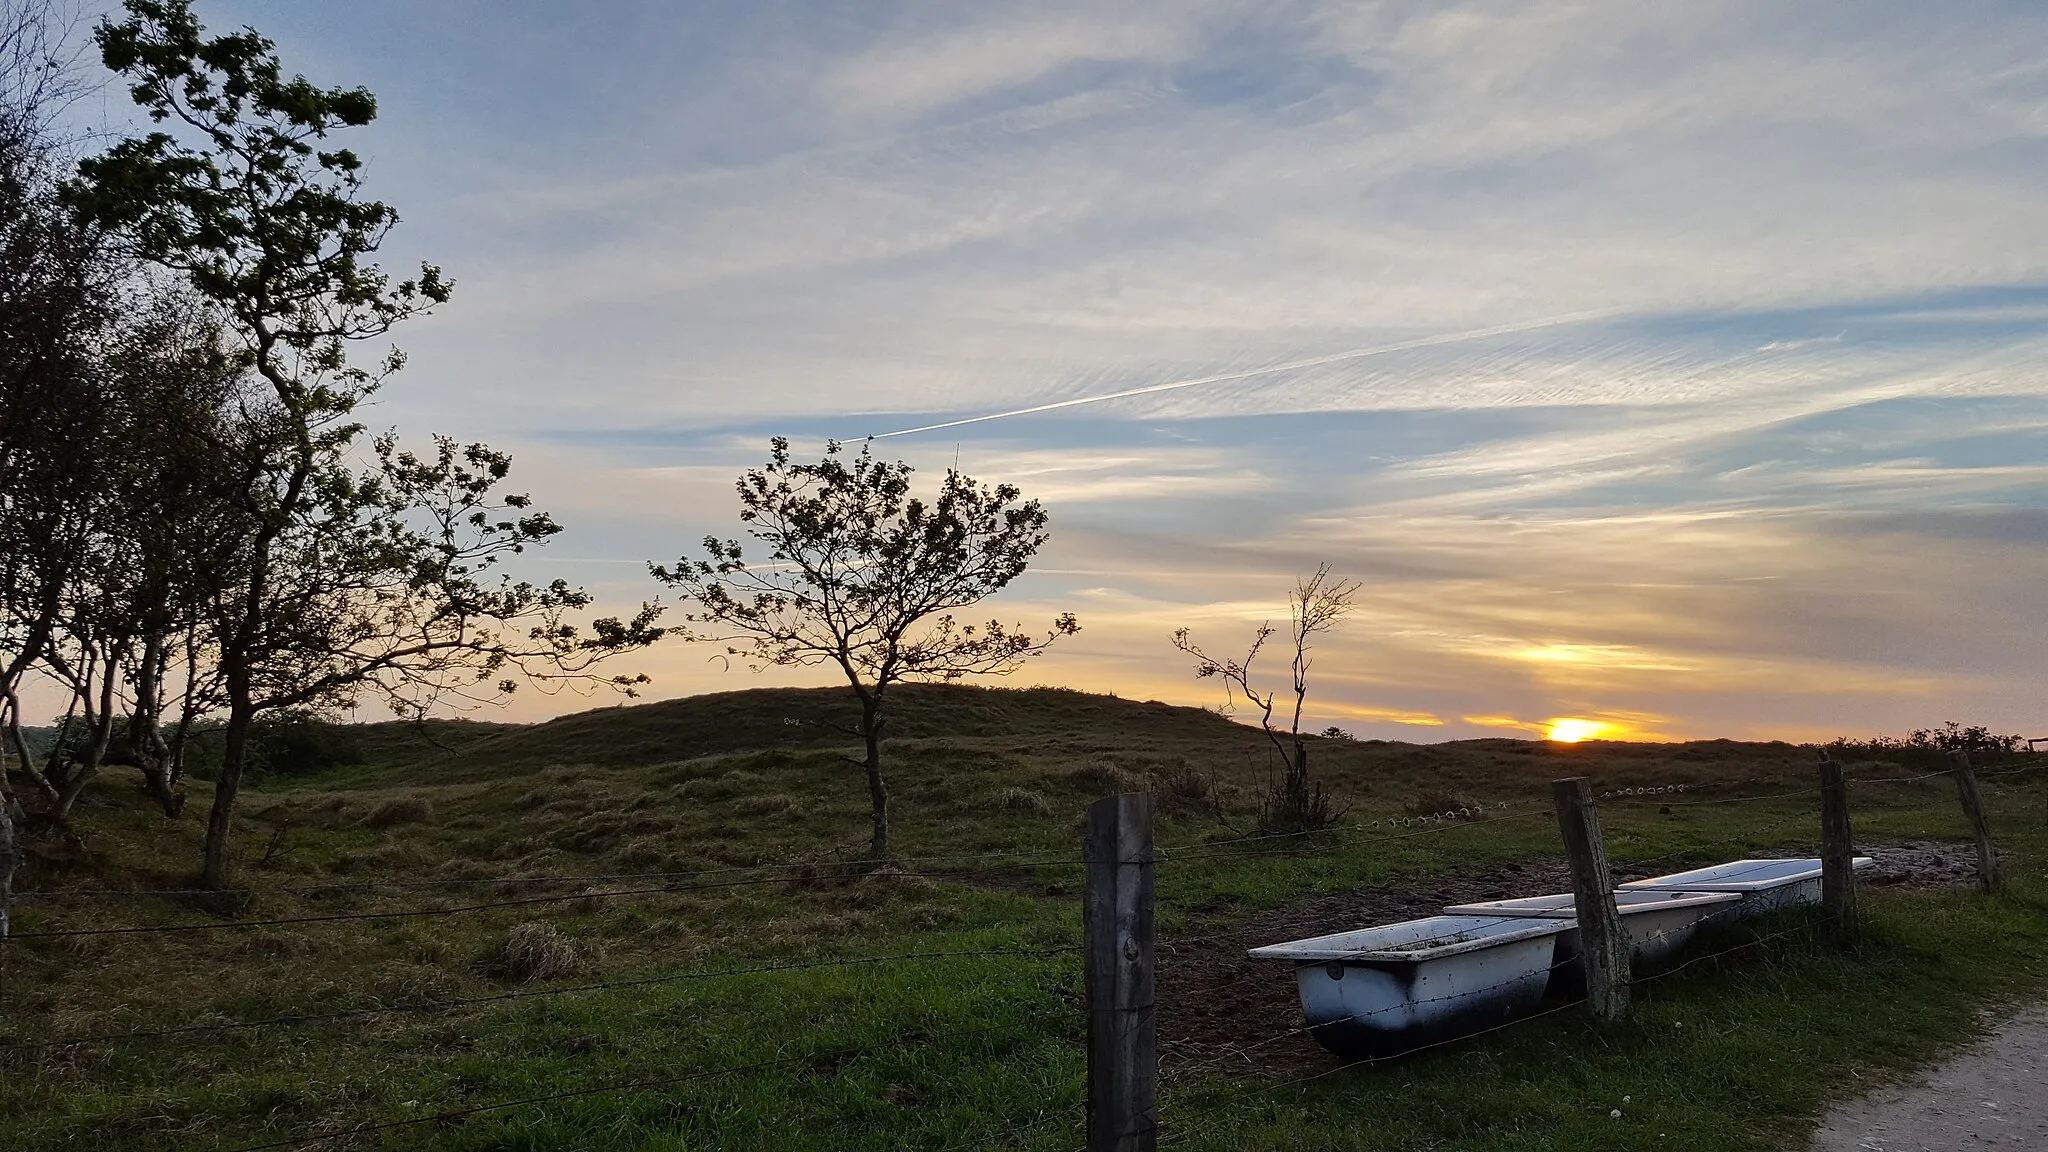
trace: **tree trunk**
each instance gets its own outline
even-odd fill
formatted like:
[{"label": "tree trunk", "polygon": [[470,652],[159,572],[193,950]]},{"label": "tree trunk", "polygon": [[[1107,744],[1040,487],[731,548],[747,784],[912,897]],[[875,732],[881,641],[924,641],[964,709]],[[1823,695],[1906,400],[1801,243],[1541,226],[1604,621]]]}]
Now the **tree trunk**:
[{"label": "tree trunk", "polygon": [[96,774],[96,769],[89,765],[79,768],[75,774],[66,779],[50,809],[50,820],[61,828],[67,824],[69,815],[80,795]]},{"label": "tree trunk", "polygon": [[[32,758],[20,722],[18,698],[10,691],[0,695],[0,735],[4,735],[5,745],[0,751],[0,759],[11,754],[17,760],[17,770],[26,778],[33,779]],[[0,762],[0,802],[13,800],[13,791],[10,776],[5,767],[4,762]]]},{"label": "tree trunk", "polygon": [[878,862],[885,858],[888,836],[887,789],[881,773],[880,755],[883,721],[880,700],[864,700],[861,728],[865,746],[865,767],[872,808],[872,829],[869,858]]},{"label": "tree trunk", "polygon": [[[249,575],[241,593],[241,615],[221,646],[222,675],[229,706],[221,768],[215,787],[203,853],[202,886],[225,893],[232,879],[232,862],[229,855],[232,815],[246,758],[249,734],[256,715],[254,673],[269,588],[270,551],[286,527],[286,519],[298,504],[313,468],[312,450],[302,433],[299,446],[301,454],[272,519],[251,540]],[[293,398],[282,380],[265,371],[289,409]],[[264,370],[263,356],[267,355],[268,342],[259,353],[259,370]]]},{"label": "tree trunk", "polygon": [[[21,727],[21,708],[18,696],[10,684],[0,696],[4,696],[5,725],[8,748],[18,759],[16,769],[21,777],[42,794],[46,805],[55,801],[55,792],[34,765],[33,756]],[[11,791],[11,787],[0,781],[0,790]],[[4,769],[0,769],[0,777],[5,775]]]},{"label": "tree trunk", "polygon": [[216,891],[226,891],[232,880],[232,862],[229,851],[232,815],[246,756],[247,742],[255,711],[247,702],[247,684],[237,686],[235,680],[244,678],[231,674],[229,678],[230,714],[225,729],[222,761],[215,787],[204,848],[202,882],[204,887]]},{"label": "tree trunk", "polygon": [[[13,877],[19,862],[18,839],[14,815],[16,806],[12,789],[8,782],[4,763],[0,763],[0,977],[4,977],[5,950],[9,933]],[[28,752],[19,722],[18,702],[10,692],[5,702],[0,704],[0,710],[14,754],[19,757],[24,775],[28,775]]]},{"label": "tree trunk", "polygon": [[[14,816],[14,803],[11,795],[0,795],[0,950],[6,949],[10,926],[11,900],[14,875],[19,862],[19,843]],[[5,951],[0,951],[0,977],[4,977]]]},{"label": "tree trunk", "polygon": [[183,798],[172,786],[170,748],[163,735],[161,723],[162,693],[165,663],[162,636],[153,633],[145,642],[144,653],[137,670],[135,699],[124,737],[128,759],[143,775],[146,790],[167,817],[175,818],[182,813]]},{"label": "tree trunk", "polygon": [[[88,743],[83,761],[69,761],[61,777],[50,780],[57,791],[50,810],[50,819],[59,827],[65,826],[77,800],[105,762],[111,744],[114,721],[115,689],[120,676],[120,667],[111,646],[103,665],[96,674],[100,677],[99,700],[96,709],[87,696]],[[86,684],[90,687],[94,668],[89,663]]]}]

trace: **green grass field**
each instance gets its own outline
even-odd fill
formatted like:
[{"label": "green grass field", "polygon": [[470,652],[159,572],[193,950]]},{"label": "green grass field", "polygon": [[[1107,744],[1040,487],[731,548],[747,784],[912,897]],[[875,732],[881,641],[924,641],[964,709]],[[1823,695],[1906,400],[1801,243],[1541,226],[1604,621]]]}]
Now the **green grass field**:
[{"label": "green grass field", "polygon": [[[135,934],[101,929],[225,923],[181,897],[197,859],[198,818],[166,823],[117,775],[88,795],[72,838],[35,845],[0,995],[0,1148],[240,1149],[318,1135],[306,1148],[926,1149],[1079,1147],[1082,1076],[1077,838],[1085,803],[1114,791],[1151,789],[1160,801],[1162,1143],[1194,1149],[1771,1149],[1799,1147],[1817,1109],[1979,1032],[1986,1011],[2040,991],[2048,955],[2047,794],[2026,770],[1985,780],[2014,885],[1998,899],[1941,885],[1870,890],[1866,939],[1844,951],[1793,918],[1759,921],[1702,947],[1734,950],[1640,985],[1631,1022],[1599,1029],[1574,1008],[1399,1062],[1345,1069],[1295,1032],[1291,973],[1230,959],[1277,929],[1452,885],[1541,886],[1559,852],[1547,781],[1584,773],[1600,788],[1686,788],[1602,801],[1608,851],[1618,866],[1661,871],[1758,852],[1810,852],[1817,838],[1809,751],[1781,744],[1549,745],[1496,739],[1434,746],[1319,741],[1316,770],[1353,808],[1344,831],[1293,840],[1240,840],[1268,765],[1259,735],[1206,712],[1070,692],[931,688],[909,695],[889,750],[898,864],[857,878],[836,866],[865,841],[865,791],[828,726],[840,719],[836,696],[803,692],[743,693],[584,714],[546,725],[367,730],[367,762],[320,779],[271,782],[247,796],[240,835],[248,921],[348,916],[294,924]],[[1949,844],[1965,833],[1948,784],[1939,779],[1855,788],[1858,842]],[[552,929],[556,971],[522,981],[507,937]],[[53,1044],[57,1040],[184,1028],[180,1034]],[[541,900],[423,917],[378,914]],[[1874,761],[1850,766],[1856,777],[1910,774]],[[480,884],[501,877],[577,877],[575,882]]]}]

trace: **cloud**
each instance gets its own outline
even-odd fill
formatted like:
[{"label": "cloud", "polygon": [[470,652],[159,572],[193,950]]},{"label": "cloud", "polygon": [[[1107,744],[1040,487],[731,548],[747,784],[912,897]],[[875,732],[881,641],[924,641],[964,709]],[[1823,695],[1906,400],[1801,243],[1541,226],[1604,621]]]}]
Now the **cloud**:
[{"label": "cloud", "polygon": [[[522,481],[571,525],[559,548],[611,598],[645,595],[628,564],[732,531],[730,482],[776,432],[815,442],[917,429],[882,446],[920,465],[1019,483],[1053,510],[1053,544],[999,607],[1006,619],[1079,609],[1087,629],[1025,676],[1213,706],[1165,641],[1181,625],[1226,643],[1277,611],[1293,577],[1325,559],[1367,580],[1359,618],[1321,655],[1316,717],[1371,733],[1463,735],[1575,717],[1660,735],[1812,734],[1910,728],[1952,715],[2018,726],[2037,716],[2048,438],[2048,216],[2038,209],[2048,163],[2048,11],[1988,4],[1965,21],[1923,5],[1384,3],[1281,4],[861,6],[850,14],[797,3],[663,10],[609,36],[537,7],[513,36],[412,6],[382,9],[333,50],[387,99],[374,187],[408,214],[401,242],[446,264],[461,282],[453,305],[402,333],[413,364],[372,419],[490,434],[517,450]],[[666,693],[755,682],[677,648],[649,656]]]},{"label": "cloud", "polygon": [[831,66],[820,79],[819,103],[834,113],[854,118],[908,119],[1029,84],[1081,64],[1165,63],[1184,58],[1199,42],[1191,21],[1194,8],[1122,5],[1115,11],[1079,5],[1062,12],[1054,5],[1032,5],[961,25],[895,37]]}]

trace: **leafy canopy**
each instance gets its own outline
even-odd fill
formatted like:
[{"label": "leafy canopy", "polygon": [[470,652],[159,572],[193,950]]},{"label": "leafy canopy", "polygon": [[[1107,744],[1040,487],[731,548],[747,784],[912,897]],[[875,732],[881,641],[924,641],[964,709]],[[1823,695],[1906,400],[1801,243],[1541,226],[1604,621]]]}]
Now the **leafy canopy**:
[{"label": "leafy canopy", "polygon": [[1048,538],[1046,510],[1010,484],[990,486],[950,469],[932,501],[911,495],[911,466],[877,459],[866,446],[849,461],[836,441],[815,464],[793,462],[787,438],[775,438],[768,466],[744,472],[736,484],[747,533],[766,547],[765,563],[750,563],[739,540],[705,537],[706,559],[651,566],[655,577],[682,590],[697,606],[685,619],[707,630],[695,638],[727,642],[727,651],[760,667],[836,663],[854,685],[884,687],[903,678],[944,679],[1009,672],[1079,626],[1071,612],[1058,617],[1047,634],[1028,633],[1000,622],[963,623],[953,614],[995,594],[1020,575]]},{"label": "leafy canopy", "polygon": [[101,156],[85,160],[66,194],[83,216],[120,234],[139,256],[185,273],[201,296],[224,308],[250,343],[245,354],[295,412],[346,411],[375,378],[347,366],[342,342],[381,335],[402,319],[448,299],[451,285],[434,265],[396,285],[369,259],[399,217],[384,203],[359,199],[363,163],[350,149],[324,146],[330,131],[369,124],[377,114],[375,96],[362,88],[319,88],[301,76],[284,77],[272,42],[251,29],[207,39],[187,0],[127,0],[128,20],[102,23],[97,36],[108,68],[132,78],[131,95],[163,129],[122,141]]}]

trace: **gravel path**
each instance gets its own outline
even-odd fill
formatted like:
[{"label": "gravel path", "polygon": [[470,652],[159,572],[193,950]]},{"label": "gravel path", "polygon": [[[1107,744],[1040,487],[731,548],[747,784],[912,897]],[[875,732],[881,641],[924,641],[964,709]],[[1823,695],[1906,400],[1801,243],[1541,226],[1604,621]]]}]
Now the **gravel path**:
[{"label": "gravel path", "polygon": [[2025,1010],[1982,1041],[1923,1073],[1917,1080],[1878,1090],[1866,1098],[1836,1106],[1822,1119],[1812,1144],[1813,1152],[1949,1152],[1985,1149],[2048,1149],[2048,1005]]}]

